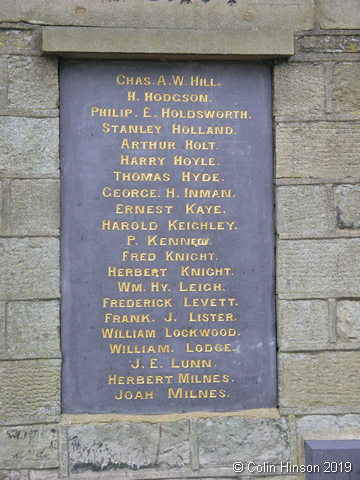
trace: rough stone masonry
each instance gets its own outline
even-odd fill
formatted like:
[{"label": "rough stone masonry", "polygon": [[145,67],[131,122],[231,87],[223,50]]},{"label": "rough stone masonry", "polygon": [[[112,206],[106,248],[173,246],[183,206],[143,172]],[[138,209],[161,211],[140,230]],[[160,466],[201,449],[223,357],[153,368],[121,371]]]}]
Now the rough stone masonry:
[{"label": "rough stone masonry", "polygon": [[[296,1],[204,0],[88,0],[53,2],[42,0],[0,0],[0,351],[0,480],[52,480],[63,478],[192,479],[251,478],[249,474],[236,475],[231,468],[234,461],[304,464],[303,439],[360,439],[360,89],[360,8],[357,0],[300,0]],[[60,414],[60,273],[59,240],[60,217],[59,192],[58,62],[60,55],[44,55],[41,39],[42,29],[51,26],[73,28],[66,39],[68,51],[77,52],[76,33],[91,27],[90,37],[98,46],[97,56],[111,47],[102,30],[121,29],[125,51],[142,53],[139,43],[143,33],[149,54],[205,55],[241,55],[247,60],[265,59],[260,54],[269,55],[269,38],[277,38],[276,51],[270,60],[273,65],[273,89],[277,287],[278,375],[278,409],[222,414],[123,417],[110,415],[70,417]],[[284,38],[291,39],[292,55],[282,55]],[[301,476],[283,473],[270,479],[300,480]],[[244,36],[251,39],[251,45],[241,42]]]}]

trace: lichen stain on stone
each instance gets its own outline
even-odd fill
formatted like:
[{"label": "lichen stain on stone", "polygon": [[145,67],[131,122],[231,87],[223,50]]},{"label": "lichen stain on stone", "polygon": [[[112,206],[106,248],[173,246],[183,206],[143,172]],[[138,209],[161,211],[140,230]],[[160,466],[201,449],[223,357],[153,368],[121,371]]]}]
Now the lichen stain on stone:
[{"label": "lichen stain on stone", "polygon": [[86,9],[82,7],[77,7],[75,11],[76,16],[80,18],[84,18],[86,15]]}]

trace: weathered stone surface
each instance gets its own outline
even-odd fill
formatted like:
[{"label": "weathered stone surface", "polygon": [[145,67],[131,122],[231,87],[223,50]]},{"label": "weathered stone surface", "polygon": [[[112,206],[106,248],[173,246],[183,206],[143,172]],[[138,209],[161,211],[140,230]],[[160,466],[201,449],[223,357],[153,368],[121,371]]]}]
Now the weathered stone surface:
[{"label": "weathered stone surface", "polygon": [[321,28],[328,29],[356,29],[360,28],[360,12],[358,0],[319,0],[319,15]]},{"label": "weathered stone surface", "polygon": [[339,301],[337,304],[337,331],[338,337],[342,340],[348,341],[355,340],[360,341],[360,301],[346,301]]},{"label": "weathered stone surface", "polygon": [[278,339],[280,347],[287,350],[295,347],[297,349],[303,346],[307,348],[321,344],[326,344],[329,339],[329,315],[327,302],[322,300],[308,300],[288,301],[282,300],[278,302]]},{"label": "weathered stone surface", "polygon": [[58,239],[50,238],[23,238],[19,239],[5,238],[0,240],[0,277],[2,280],[0,288],[0,300],[35,299],[57,298],[59,295],[59,243]]},{"label": "weathered stone surface", "polygon": [[189,434],[189,422],[185,421],[178,421],[180,422],[165,423],[160,425],[161,432],[161,436],[159,452],[157,460],[157,465],[161,468],[167,469],[172,468],[181,468],[189,465],[190,460],[189,453],[190,455]]},{"label": "weathered stone surface", "polygon": [[[140,29],[147,28],[175,29],[179,28],[196,29],[237,29],[258,30],[287,29],[291,31],[308,29],[312,26],[313,5],[311,0],[305,0],[298,2],[256,3],[252,0],[232,1],[227,0],[206,2],[194,2],[183,1],[175,2],[147,0],[139,0],[135,2],[131,0],[98,2],[91,0],[82,0],[79,5],[72,0],[64,0],[60,3],[53,2],[50,9],[47,0],[33,0],[29,2],[14,2],[10,0],[2,0],[3,5],[0,15],[0,21],[27,21],[39,23],[59,25],[81,25],[116,26],[126,28],[136,27]],[[264,42],[266,37],[264,33]]]},{"label": "weathered stone surface", "polygon": [[278,256],[277,260],[278,272],[277,277],[278,293],[301,297],[327,297],[360,296],[360,239],[335,239],[333,240],[284,240],[278,242]]},{"label": "weathered stone surface", "polygon": [[279,394],[280,406],[287,407],[308,407],[345,406],[349,407],[358,405],[358,401],[360,393],[360,357],[358,352],[325,352],[314,354],[279,354]]},{"label": "weathered stone surface", "polygon": [[37,57],[13,56],[8,59],[8,96],[9,106],[20,109],[49,109],[58,107],[58,83],[57,60],[49,57]]},{"label": "weathered stone surface", "polygon": [[188,422],[182,421],[160,425],[146,423],[136,424],[131,424],[75,425],[69,427],[69,461],[71,473],[90,472],[100,472],[115,471],[121,469],[137,469],[157,466],[161,468],[179,468],[189,463]]},{"label": "weathered stone surface", "polygon": [[[50,468],[58,466],[57,451],[57,445],[58,441],[57,436],[56,426],[52,425],[33,425],[29,426],[24,426],[0,428],[0,467],[10,469],[37,468]],[[10,480],[22,480],[27,477],[10,476]]]},{"label": "weathered stone surface", "polygon": [[4,471],[6,470],[0,470],[0,480],[28,480],[28,471],[26,470],[10,470]]},{"label": "weathered stone surface", "polygon": [[6,330],[5,326],[5,322],[6,316],[5,318],[6,310],[6,303],[4,302],[0,302],[0,354],[3,354],[5,351],[5,334]]},{"label": "weathered stone surface", "polygon": [[360,435],[360,415],[348,414],[340,416],[330,415],[317,415],[305,416],[299,419],[297,427],[299,435],[305,436],[309,439],[309,434],[323,435],[324,434],[332,434],[336,436],[337,433],[344,433],[348,432],[354,434]]},{"label": "weathered stone surface", "polygon": [[29,473],[29,480],[60,480],[59,471],[54,469],[55,470],[30,470]]},{"label": "weathered stone surface", "polygon": [[325,186],[285,186],[277,188],[276,192],[277,198],[277,210],[276,214],[277,230],[278,234],[303,235],[308,235],[319,234],[328,232],[331,227],[330,209],[327,194],[327,190]]},{"label": "weathered stone surface", "polygon": [[309,122],[305,124],[298,124],[282,125],[276,129],[276,177],[281,178],[297,177],[302,178],[319,178],[323,179],[332,178],[342,179],[347,178],[360,178],[360,164],[358,160],[360,153],[360,129],[355,123],[341,122],[323,122],[315,123]]},{"label": "weathered stone surface", "polygon": [[0,232],[2,232],[4,228],[4,213],[3,208],[4,210],[3,201],[3,197],[4,193],[3,188],[3,184],[0,180]]},{"label": "weathered stone surface", "polygon": [[322,53],[356,53],[360,52],[360,36],[350,34],[346,35],[342,34],[332,35],[322,34],[324,35],[304,35],[299,37],[297,41],[300,51],[313,53],[317,52]]},{"label": "weathered stone surface", "polygon": [[2,380],[2,385],[0,393],[0,424],[7,424],[26,423],[29,421],[44,421],[60,413],[60,360],[18,360],[16,361],[0,361],[0,373]]},{"label": "weathered stone surface", "polygon": [[222,417],[218,418],[199,419],[198,421],[199,464],[205,468],[227,466],[232,465],[233,461],[274,462],[287,461],[289,456],[289,450],[287,426],[285,419],[248,419],[236,417]]},{"label": "weathered stone surface", "polygon": [[33,358],[52,357],[60,355],[60,341],[59,322],[60,310],[58,301],[28,301],[26,302],[9,302],[7,309],[7,352],[11,357],[24,358]]},{"label": "weathered stone surface", "polygon": [[324,101],[325,95],[324,90],[324,67],[320,65],[294,64],[283,64],[274,66],[274,115],[298,115],[319,114],[324,112]]},{"label": "weathered stone surface", "polygon": [[335,188],[335,196],[337,216],[337,228],[360,228],[360,185],[342,185]]},{"label": "weathered stone surface", "polygon": [[360,64],[356,63],[341,63],[335,65],[333,77],[333,86],[332,107],[334,112],[342,113],[343,112],[360,114],[360,92],[358,86],[360,74]]},{"label": "weathered stone surface", "polygon": [[0,142],[2,146],[0,153],[0,174],[4,176],[15,177],[48,177],[46,176],[58,177],[59,173],[59,163],[58,140],[59,134],[57,118],[50,118],[42,119],[15,117],[0,117]]},{"label": "weathered stone surface", "polygon": [[40,54],[40,32],[35,30],[23,29],[5,29],[0,31],[0,54],[20,54],[29,55]]},{"label": "weathered stone surface", "polygon": [[[6,57],[2,56],[0,56],[0,109],[6,107],[7,99],[7,70]],[[0,43],[1,41],[1,36],[0,38]]]},{"label": "weathered stone surface", "polygon": [[23,235],[58,235],[60,224],[60,203],[59,180],[44,180],[13,180],[10,185],[10,230],[12,234]]}]

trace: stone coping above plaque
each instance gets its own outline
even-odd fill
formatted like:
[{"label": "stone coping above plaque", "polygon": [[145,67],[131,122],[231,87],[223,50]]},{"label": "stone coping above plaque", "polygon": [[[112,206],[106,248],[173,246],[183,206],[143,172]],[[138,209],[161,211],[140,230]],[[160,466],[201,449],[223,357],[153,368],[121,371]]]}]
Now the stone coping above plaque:
[{"label": "stone coping above plaque", "polygon": [[68,56],[91,57],[104,57],[108,56],[118,58],[129,56],[143,57],[156,55],[169,56],[178,56],[214,57],[225,56],[240,59],[244,58],[257,60],[291,56],[294,52],[293,32],[285,30],[265,30],[249,31],[227,30],[157,29],[115,28],[88,27],[42,27],[42,49],[44,53]]}]

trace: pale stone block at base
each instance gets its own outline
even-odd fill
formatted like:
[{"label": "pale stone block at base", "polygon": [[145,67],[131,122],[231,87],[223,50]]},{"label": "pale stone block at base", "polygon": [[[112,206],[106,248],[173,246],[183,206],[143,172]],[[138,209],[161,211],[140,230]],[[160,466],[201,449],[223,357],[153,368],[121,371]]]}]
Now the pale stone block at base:
[{"label": "pale stone block at base", "polygon": [[353,178],[360,179],[360,164],[358,160],[360,155],[360,129],[358,124],[346,122],[310,122],[303,124],[294,124],[278,126],[276,130],[276,154],[277,158],[276,173],[276,178],[287,178],[291,177],[302,178],[318,178],[323,179],[334,178],[338,179]]},{"label": "pale stone block at base", "polygon": [[68,428],[69,446],[69,461],[71,473],[91,472],[95,471],[114,472],[125,468],[129,470],[143,468],[155,467],[164,468],[178,468],[189,463],[189,425],[187,421],[182,421],[161,425],[145,423],[137,424],[126,424],[126,423],[75,425]]},{"label": "pale stone block at base", "polygon": [[331,225],[331,214],[326,186],[284,186],[277,188],[276,192],[277,200],[276,204],[277,208],[276,216],[277,230],[278,234],[301,235],[303,236],[308,235],[319,234],[328,232],[335,225]]},{"label": "pale stone block at base", "polygon": [[360,438],[360,415],[349,414],[341,416],[329,415],[317,415],[305,416],[297,421],[298,427],[298,432],[303,437],[309,439],[314,435],[314,439],[329,438],[327,439],[346,438],[345,434],[354,435],[354,438]]},{"label": "pale stone block at base", "polygon": [[29,473],[29,480],[58,480],[60,479],[59,472],[58,470],[30,470]]},{"label": "pale stone block at base", "polygon": [[343,229],[352,229],[350,228],[360,229],[360,185],[341,185],[335,188],[335,197],[337,216],[337,227]]},{"label": "pale stone block at base", "polygon": [[18,424],[36,421],[40,422],[51,419],[60,413],[60,360],[17,360],[15,361],[0,361],[0,373],[2,380],[2,385],[0,393],[0,424]]},{"label": "pale stone block at base", "polygon": [[348,341],[360,340],[360,301],[344,301],[339,301],[337,304],[337,332],[338,336],[341,340]]},{"label": "pale stone block at base", "polygon": [[259,462],[274,462],[287,461],[289,457],[289,445],[287,425],[285,419],[243,419],[235,417],[229,417],[225,418],[216,418],[200,420],[197,421],[199,452],[199,465],[205,468],[211,467],[230,466],[237,460]]},{"label": "pale stone block at base", "polygon": [[54,238],[24,238],[20,239],[8,238],[0,239],[0,253],[1,257],[0,270],[0,277],[2,280],[0,287],[0,300],[15,300],[57,298],[59,297],[59,240]]},{"label": "pale stone block at base", "polygon": [[9,107],[25,109],[51,109],[58,107],[58,79],[57,62],[56,58],[16,56],[8,58],[8,97]]},{"label": "pale stone block at base", "polygon": [[0,470],[0,480],[27,480],[29,479],[27,470],[10,470],[4,471],[6,470]]},{"label": "pale stone block at base", "polygon": [[7,353],[13,358],[39,358],[60,356],[60,307],[58,301],[28,301],[26,302],[9,302],[7,309]]},{"label": "pale stone block at base", "polygon": [[14,235],[59,235],[60,219],[60,188],[58,180],[44,180],[13,180],[10,184],[10,197],[11,201],[10,212],[10,232]]},{"label": "pale stone block at base", "polygon": [[324,82],[324,67],[320,65],[294,64],[283,64],[274,66],[274,115],[278,116],[283,115],[295,115],[300,116],[306,114],[320,114],[324,112],[325,93]]},{"label": "pale stone block at base", "polygon": [[[55,425],[30,425],[28,426],[8,427],[0,428],[0,468],[9,469],[36,468],[54,468],[58,466],[57,451],[57,431]],[[9,479],[21,480],[28,477],[18,477],[14,476]]]},{"label": "pale stone block at base", "polygon": [[319,297],[334,298],[332,297],[360,296],[360,239],[334,239],[332,240],[282,240],[278,241],[277,276],[277,290],[280,295],[289,295],[300,298],[306,297],[310,298]]},{"label": "pale stone block at base", "polygon": [[2,176],[9,177],[59,177],[59,127],[57,118],[41,119],[18,117],[0,117],[0,142],[2,146],[0,153],[0,171]]},{"label": "pale stone block at base", "polygon": [[325,352],[313,354],[279,354],[279,396],[280,406],[287,407],[293,407],[312,406],[320,408],[324,406],[357,406],[360,393],[360,356],[358,352]]},{"label": "pale stone block at base", "polygon": [[278,302],[278,338],[280,347],[287,350],[294,346],[298,347],[302,345],[307,347],[326,344],[329,340],[329,315],[327,302],[322,300],[314,300],[306,301],[302,300],[294,301],[288,301],[282,300]]}]

